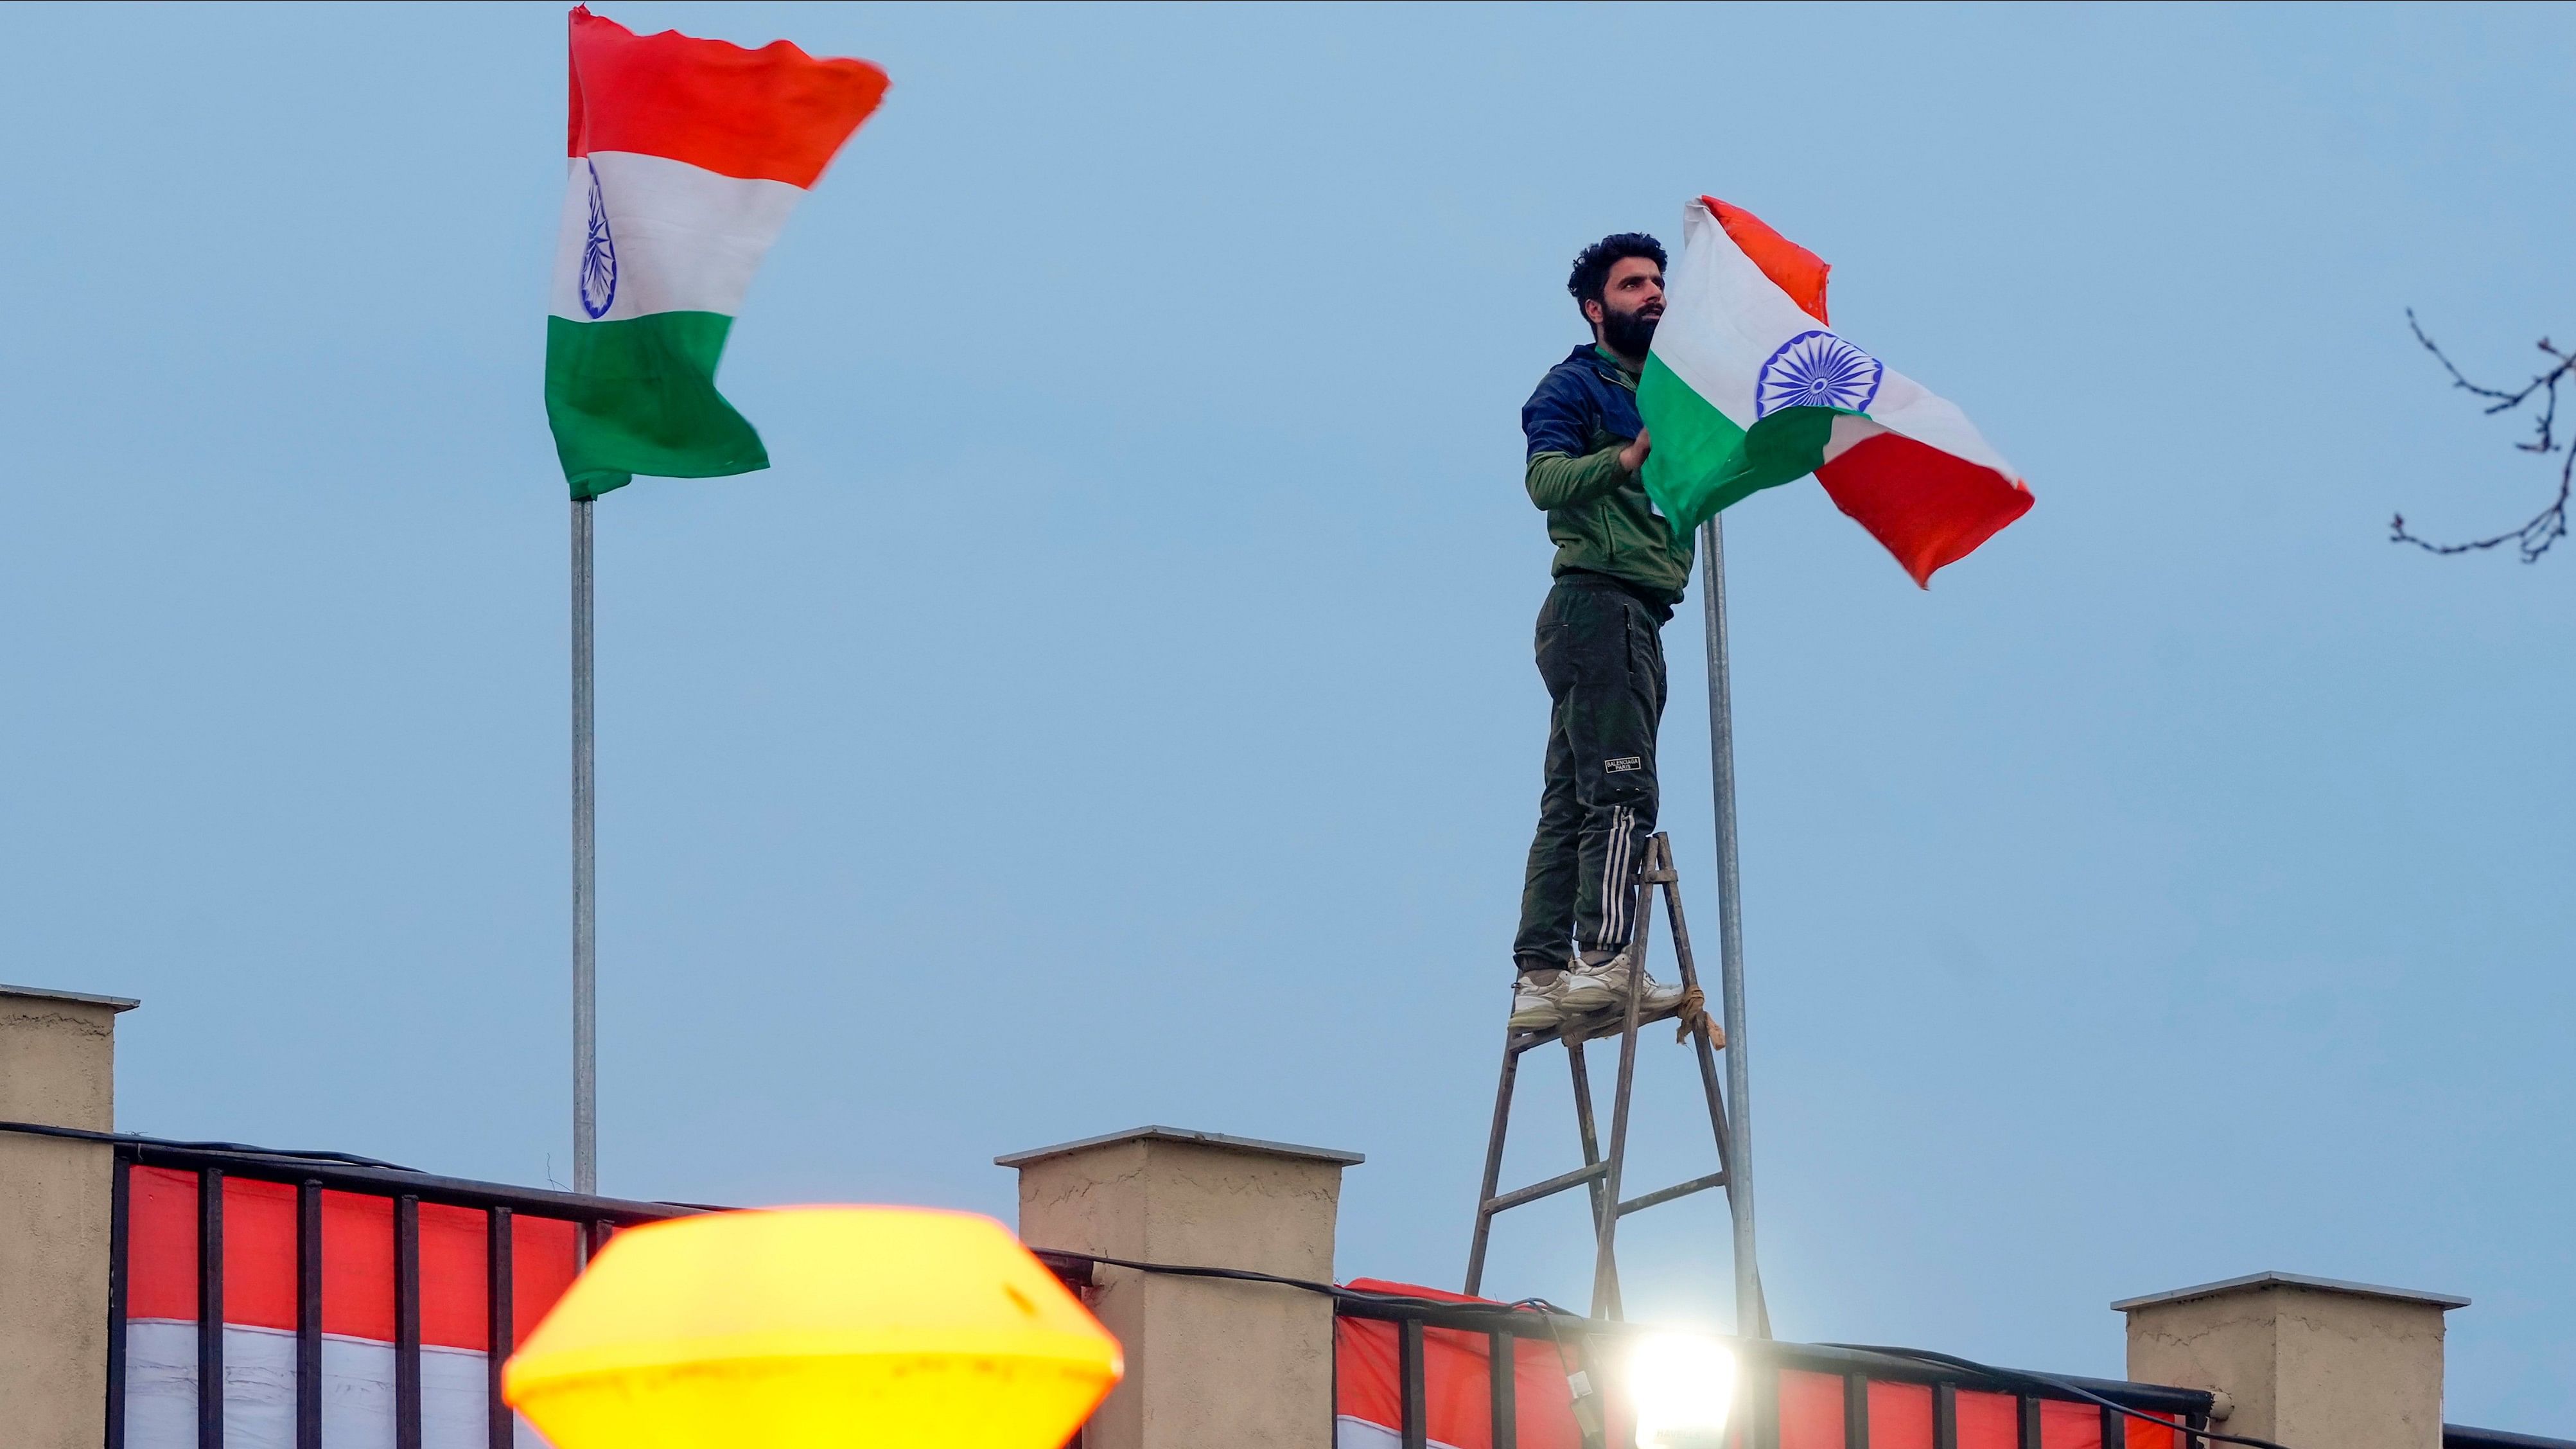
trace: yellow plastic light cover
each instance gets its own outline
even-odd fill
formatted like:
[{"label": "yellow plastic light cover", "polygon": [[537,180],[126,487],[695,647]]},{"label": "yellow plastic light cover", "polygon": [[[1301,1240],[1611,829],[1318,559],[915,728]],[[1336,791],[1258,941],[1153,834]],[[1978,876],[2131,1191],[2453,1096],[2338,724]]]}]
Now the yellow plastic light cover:
[{"label": "yellow plastic light cover", "polygon": [[504,1366],[503,1396],[558,1449],[930,1449],[1057,1449],[1123,1374],[1119,1343],[999,1222],[975,1214],[896,1207],[799,1207],[705,1214],[620,1232]]}]

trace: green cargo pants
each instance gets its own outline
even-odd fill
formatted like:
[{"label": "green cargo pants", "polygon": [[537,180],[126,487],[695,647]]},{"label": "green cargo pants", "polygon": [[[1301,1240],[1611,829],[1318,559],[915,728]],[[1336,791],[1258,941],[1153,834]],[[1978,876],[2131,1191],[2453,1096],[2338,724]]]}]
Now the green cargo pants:
[{"label": "green cargo pants", "polygon": [[1536,631],[1537,664],[1552,701],[1539,820],[1528,858],[1520,922],[1513,952],[1518,970],[1562,967],[1572,952],[1617,950],[1629,940],[1633,902],[1629,884],[1644,842],[1654,831],[1658,805],[1656,738],[1666,699],[1666,674],[1659,632],[1671,609],[1653,605],[1605,576],[1577,572],[1560,577],[1541,608]]}]

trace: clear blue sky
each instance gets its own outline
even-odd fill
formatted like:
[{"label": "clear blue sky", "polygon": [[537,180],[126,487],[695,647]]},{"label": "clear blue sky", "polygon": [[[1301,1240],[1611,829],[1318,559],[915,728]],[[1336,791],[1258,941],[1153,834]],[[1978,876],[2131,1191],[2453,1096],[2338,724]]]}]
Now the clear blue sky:
[{"label": "clear blue sky", "polygon": [[[717,1201],[893,1199],[1011,1210],[995,1153],[1152,1121],[1351,1148],[1341,1272],[1455,1283],[1482,1143],[1545,713],[1528,646],[1549,552],[1521,489],[1516,406],[1580,330],[1560,284],[1572,250],[1609,229],[1674,229],[1685,196],[1725,194],[1836,263],[1836,322],[1968,411],[2035,483],[2037,510],[1922,594],[1809,484],[1730,514],[1765,1268],[1784,1335],[1905,1342],[2074,1372],[2120,1371],[2115,1297],[2269,1268],[2452,1291],[2452,1417],[2576,1435],[2576,1007],[2568,900],[2576,555],[2436,561],[2383,541],[2390,511],[2447,534],[2518,523],[2548,486],[2407,338],[2409,304],[2480,374],[2521,376],[2536,336],[2576,331],[2567,113],[2576,10],[2518,9],[969,9],[610,4],[621,21],[877,59],[895,87],[771,255],[722,374],[778,465],[735,481],[645,481],[600,505],[603,1181],[611,1192]],[[0,528],[0,940],[7,979],[144,997],[124,1026],[121,1119],[130,1129],[357,1150],[469,1175],[567,1180],[565,499],[540,410],[541,321],[561,174],[562,11],[534,8],[16,8],[0,14],[7,524]],[[1705,940],[1715,934],[1697,601],[1668,630],[1667,812]],[[1711,1199],[1637,1220],[1644,1312],[1726,1320],[1723,1215]],[[1578,1299],[1588,1252],[1571,1198],[1510,1224],[1496,1285]],[[1655,1057],[1637,1174],[1695,1172],[1681,1055]],[[1535,1113],[1515,1173],[1572,1160],[1563,1113]]]}]

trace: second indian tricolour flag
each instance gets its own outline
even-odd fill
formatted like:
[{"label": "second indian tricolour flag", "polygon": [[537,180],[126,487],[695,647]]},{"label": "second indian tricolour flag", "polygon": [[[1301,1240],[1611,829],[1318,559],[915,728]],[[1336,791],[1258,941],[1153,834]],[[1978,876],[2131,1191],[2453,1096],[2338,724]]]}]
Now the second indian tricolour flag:
[{"label": "second indian tricolour flag", "polygon": [[549,418],[574,498],[593,498],[637,475],[707,477],[763,469],[768,460],[758,435],[714,387],[715,368],[757,268],[794,209],[846,139],[877,106],[888,82],[880,68],[858,59],[817,59],[783,40],[755,50],[667,31],[645,37],[580,7],[572,11],[568,181],[552,286],[545,389]]},{"label": "second indian tricolour flag", "polygon": [[1826,320],[1826,264],[1739,208],[1706,196],[1686,208],[1682,253],[1667,281],[1666,305],[1638,391],[1640,412],[1651,439],[1644,486],[1680,535],[1753,492],[1814,473],[1836,504],[1888,548],[1920,586],[1938,569],[1963,557],[2030,508],[2033,496],[2018,474],[1956,408],[1833,331]]}]

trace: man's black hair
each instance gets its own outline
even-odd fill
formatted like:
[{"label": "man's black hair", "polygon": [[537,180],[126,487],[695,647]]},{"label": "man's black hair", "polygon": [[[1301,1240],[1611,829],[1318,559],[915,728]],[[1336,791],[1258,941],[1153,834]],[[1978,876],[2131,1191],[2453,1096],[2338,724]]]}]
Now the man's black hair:
[{"label": "man's black hair", "polygon": [[1584,249],[1576,258],[1567,285],[1569,291],[1578,303],[1603,300],[1608,275],[1616,263],[1622,260],[1641,257],[1653,260],[1661,271],[1667,264],[1665,249],[1655,237],[1642,233],[1621,233],[1608,236]]}]

